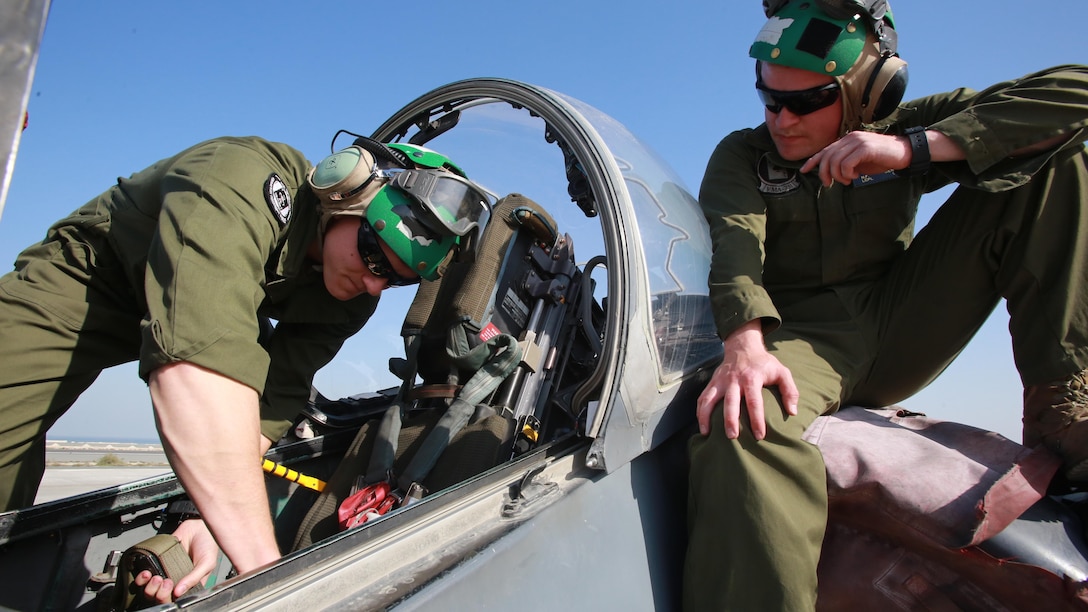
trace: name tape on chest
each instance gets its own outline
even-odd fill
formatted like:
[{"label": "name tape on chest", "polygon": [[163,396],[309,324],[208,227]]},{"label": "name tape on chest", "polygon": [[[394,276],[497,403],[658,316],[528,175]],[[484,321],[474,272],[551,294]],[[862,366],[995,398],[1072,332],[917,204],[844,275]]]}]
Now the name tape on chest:
[{"label": "name tape on chest", "polygon": [[852,181],[852,185],[856,188],[860,188],[874,185],[899,178],[901,176],[894,171],[890,170],[879,174],[869,175],[862,175]]}]

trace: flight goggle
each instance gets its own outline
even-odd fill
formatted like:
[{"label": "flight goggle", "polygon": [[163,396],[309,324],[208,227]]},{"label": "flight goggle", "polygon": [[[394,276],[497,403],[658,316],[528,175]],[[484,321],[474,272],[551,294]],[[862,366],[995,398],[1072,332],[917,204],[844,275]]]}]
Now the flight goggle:
[{"label": "flight goggle", "polygon": [[392,177],[389,186],[402,190],[419,202],[442,227],[448,233],[461,237],[465,236],[475,228],[484,226],[489,219],[490,211],[488,196],[474,184],[459,175],[450,172],[431,169],[413,169],[405,170],[397,169],[389,173]]},{"label": "flight goggle", "polygon": [[839,98],[841,88],[837,82],[802,90],[790,91],[781,91],[768,88],[761,82],[757,82],[756,88],[762,102],[769,111],[775,114],[779,113],[785,108],[795,115],[803,116],[830,106]]}]

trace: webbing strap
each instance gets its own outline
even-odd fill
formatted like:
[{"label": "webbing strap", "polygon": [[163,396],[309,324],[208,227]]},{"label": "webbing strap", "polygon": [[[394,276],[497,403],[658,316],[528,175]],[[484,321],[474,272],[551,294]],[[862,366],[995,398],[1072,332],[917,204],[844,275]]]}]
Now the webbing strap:
[{"label": "webbing strap", "polygon": [[374,448],[370,454],[370,461],[367,465],[366,481],[371,483],[386,480],[390,475],[397,452],[397,439],[400,435],[400,421],[409,405],[408,394],[419,370],[419,351],[424,339],[418,334],[407,334],[405,338],[405,353],[407,369],[400,373],[403,378],[395,400],[382,417],[382,423],[378,428],[378,436],[374,441]]},{"label": "webbing strap", "polygon": [[499,381],[513,370],[502,371],[513,356],[520,360],[521,355],[517,340],[508,334],[499,334],[474,348],[470,346],[466,330],[463,326],[455,326],[448,331],[447,340],[447,353],[457,369],[475,372],[461,389],[458,397],[475,404],[482,400],[497,384],[492,376],[499,375]]},{"label": "webbing strap", "polygon": [[[135,576],[146,569],[154,575],[177,581],[193,570],[193,564],[189,556],[176,537],[169,534],[159,534],[134,545],[125,551],[120,559],[114,593],[114,598],[109,609],[114,611],[143,609],[153,604],[145,599],[142,588],[135,585]],[[203,585],[198,583],[191,588],[187,593],[197,593],[203,590]]]},{"label": "webbing strap", "polygon": [[[425,439],[398,480],[398,488],[403,491],[409,484],[422,480],[430,471],[452,439],[468,422],[475,410],[475,405],[493,391],[520,363],[522,355],[517,339],[508,334],[499,334],[471,350],[463,327],[456,326],[450,330],[447,351],[456,362],[481,364]],[[375,483],[389,479],[395,459],[404,410],[408,405],[402,398],[407,394],[401,393],[383,417],[365,478],[366,483]]]},{"label": "webbing strap", "polygon": [[377,432],[374,446],[365,477],[365,482],[370,483],[380,482],[389,478],[397,447],[397,442],[402,424],[403,411],[406,407],[404,403],[398,399],[386,411]]},{"label": "webbing strap", "polygon": [[421,481],[430,471],[453,438],[468,422],[475,410],[475,405],[471,404],[460,398],[455,398],[434,427],[427,435],[407,466],[396,482],[397,490],[406,492],[412,483]]},{"label": "webbing strap", "polygon": [[481,355],[486,355],[487,361],[473,374],[414,455],[398,481],[398,489],[405,492],[412,483],[421,481],[431,470],[452,439],[467,423],[475,411],[476,404],[484,399],[517,367],[521,360],[521,349],[516,339],[508,334],[500,334],[469,351],[464,327],[458,326],[451,330],[451,338],[456,344],[456,350],[466,350],[462,355],[469,360],[479,359]]},{"label": "webbing strap", "polygon": [[418,334],[423,330],[430,317],[438,295],[441,289],[443,277],[433,281],[422,280],[417,288],[415,297],[405,317],[402,329],[403,335]]},{"label": "webbing strap", "polygon": [[387,409],[379,426],[364,482],[375,483],[388,479],[395,459],[397,443],[401,428],[403,415],[411,402],[407,399],[409,391],[414,383],[418,369],[418,357],[423,340],[422,336],[415,334],[404,336],[407,370],[404,375],[400,389],[392,405]]}]

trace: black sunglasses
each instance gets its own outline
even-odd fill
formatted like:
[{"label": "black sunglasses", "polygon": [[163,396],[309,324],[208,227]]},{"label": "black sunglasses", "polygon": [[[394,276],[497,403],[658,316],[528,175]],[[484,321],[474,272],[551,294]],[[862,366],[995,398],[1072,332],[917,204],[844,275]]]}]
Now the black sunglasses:
[{"label": "black sunglasses", "polygon": [[378,237],[367,220],[361,217],[357,240],[357,248],[363,262],[374,276],[386,279],[389,286],[406,286],[420,283],[420,277],[407,278],[400,275],[393,268],[381,247]]},{"label": "black sunglasses", "polygon": [[780,113],[784,108],[798,116],[806,115],[816,111],[830,106],[840,97],[840,87],[837,81],[826,85],[802,90],[790,91],[781,91],[768,88],[761,82],[757,82],[756,88],[762,102],[769,111],[776,114]]}]

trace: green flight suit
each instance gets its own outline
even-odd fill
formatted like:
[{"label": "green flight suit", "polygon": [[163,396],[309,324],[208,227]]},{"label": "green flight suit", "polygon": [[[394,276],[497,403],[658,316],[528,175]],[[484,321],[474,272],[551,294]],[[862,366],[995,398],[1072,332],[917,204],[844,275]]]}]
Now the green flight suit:
[{"label": "green flight suit", "polygon": [[[1088,367],[1088,157],[1082,144],[1088,124],[1088,67],[1062,66],[977,92],[964,89],[907,102],[889,119],[871,129],[898,135],[911,126],[925,126],[953,138],[968,154],[964,162],[936,164],[924,176],[904,177],[890,173],[823,188],[815,174],[799,174],[800,163],[779,158],[766,126],[731,133],[718,145],[709,162],[699,196],[715,244],[709,284],[718,330],[723,338],[748,321],[762,319],[767,349],[790,370],[800,392],[799,416],[786,418],[775,388],[763,389],[768,436],[756,443],[742,408],[742,431],[737,441],[725,438],[720,406],[711,416],[712,433],[694,437],[690,444],[689,547],[685,568],[684,607],[690,610],[813,610],[817,591],[816,569],[827,516],[825,470],[818,449],[800,437],[816,417],[846,405],[885,406],[905,399],[930,383],[965,346],[1003,297],[1007,302],[1015,360],[1024,384],[1045,383]],[[960,185],[915,238],[914,221],[920,196],[954,182]],[[1063,147],[1030,157],[1009,158],[1012,151],[1063,133],[1073,136]]]},{"label": "green flight suit", "polygon": [[[301,153],[285,145],[250,137],[206,141],[124,179],[50,228],[44,240],[19,254],[14,271],[0,278],[0,416],[0,511],[32,505],[43,471],[46,432],[106,367],[138,359],[140,376],[146,381],[153,370],[174,362],[193,362],[262,392],[261,432],[274,441],[281,436],[308,397],[314,373],[333,358],[345,340],[360,329],[375,309],[378,299],[365,294],[349,301],[337,301],[326,291],[320,272],[305,253],[317,237],[318,205],[305,180],[311,165]],[[261,320],[276,320],[275,331],[261,339]]]}]

